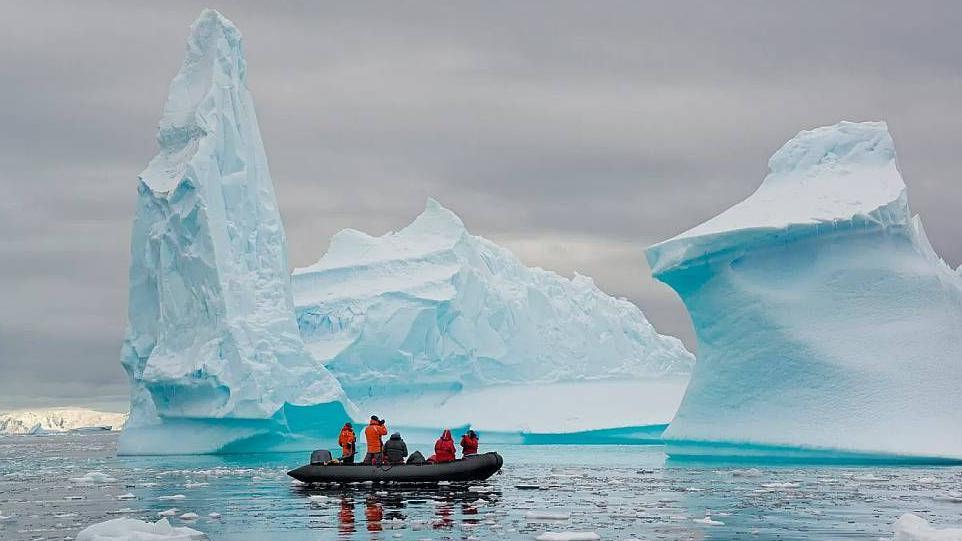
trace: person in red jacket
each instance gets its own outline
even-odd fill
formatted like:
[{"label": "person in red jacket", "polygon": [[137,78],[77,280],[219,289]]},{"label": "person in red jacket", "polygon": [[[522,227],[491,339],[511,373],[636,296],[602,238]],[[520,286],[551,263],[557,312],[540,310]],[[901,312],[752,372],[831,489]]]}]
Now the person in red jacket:
[{"label": "person in red jacket", "polygon": [[348,421],[343,427],[338,439],[338,444],[342,450],[342,455],[341,459],[342,463],[349,464],[353,463],[355,455],[356,436],[353,430],[352,424]]},{"label": "person in red jacket", "polygon": [[460,446],[462,447],[462,452],[464,456],[472,455],[478,453],[478,447],[479,443],[477,434],[473,430],[469,430],[466,434],[463,435],[460,442]]},{"label": "person in red jacket", "polygon": [[435,448],[435,454],[428,459],[428,462],[433,463],[440,463],[451,462],[456,459],[456,450],[450,430],[445,429],[443,432],[441,437],[436,441]]}]

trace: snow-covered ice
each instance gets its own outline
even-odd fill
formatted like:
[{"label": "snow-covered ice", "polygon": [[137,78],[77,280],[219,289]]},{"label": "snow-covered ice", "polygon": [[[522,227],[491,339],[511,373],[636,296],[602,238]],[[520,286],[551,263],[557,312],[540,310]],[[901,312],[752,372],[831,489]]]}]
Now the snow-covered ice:
[{"label": "snow-covered ice", "polygon": [[117,481],[117,479],[99,471],[91,471],[82,476],[70,478],[70,481],[77,484],[91,484],[112,483]]},{"label": "snow-covered ice", "polygon": [[707,222],[646,250],[654,275],[674,288],[684,301],[696,331],[699,355],[685,398],[665,436],[671,456],[726,455],[826,459],[919,460],[962,459],[962,428],[957,412],[962,410],[962,290],[962,276],[941,261],[927,240],[919,218],[910,213],[906,189],[896,164],[894,143],[883,122],[843,123],[800,133],[770,158],[770,173],[753,195]]},{"label": "snow-covered ice", "polygon": [[293,272],[298,324],[308,348],[323,361],[361,410],[389,413],[392,425],[410,427],[471,426],[482,431],[551,433],[663,424],[670,420],[683,394],[694,358],[676,338],[658,334],[635,304],[606,295],[588,278],[577,274],[572,280],[542,269],[527,267],[509,251],[468,231],[458,216],[431,199],[422,214],[401,231],[376,238],[352,229],[335,234],[328,250],[317,263]]},{"label": "snow-covered ice", "polygon": [[94,428],[100,428],[112,430],[120,430],[126,421],[127,415],[123,413],[104,412],[83,408],[42,408],[38,409],[23,409],[0,412],[0,433],[24,434],[42,432],[61,432]]},{"label": "snow-covered ice", "polygon": [[926,520],[923,518],[911,513],[906,513],[899,518],[895,525],[894,541],[962,541],[962,528],[952,528],[942,529],[934,527]]},{"label": "snow-covered ice", "polygon": [[199,531],[186,527],[172,527],[166,517],[154,523],[147,522],[131,518],[117,518],[89,526],[79,532],[75,541],[185,541],[205,539],[206,535]]},{"label": "snow-covered ice", "polygon": [[285,237],[251,97],[246,83],[247,67],[240,31],[228,20],[214,10],[205,10],[191,27],[185,60],[172,82],[157,135],[160,151],[139,177],[137,209],[132,230],[128,324],[121,360],[131,383],[131,413],[118,450],[124,454],[141,454],[264,451],[285,446],[308,449],[317,444],[301,436],[330,435],[350,416],[351,407],[334,377],[306,351],[295,323]]}]

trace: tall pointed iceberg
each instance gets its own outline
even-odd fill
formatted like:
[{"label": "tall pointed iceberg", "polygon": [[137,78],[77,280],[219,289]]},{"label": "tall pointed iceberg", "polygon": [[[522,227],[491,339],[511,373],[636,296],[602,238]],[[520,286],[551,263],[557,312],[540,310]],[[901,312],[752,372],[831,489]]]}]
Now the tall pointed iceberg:
[{"label": "tall pointed iceberg", "polygon": [[894,144],[884,122],[844,123],[801,132],[770,158],[770,173],[754,194],[715,218],[646,250],[654,275],[678,291],[691,316],[699,344],[698,359],[684,401],[665,436],[671,456],[736,455],[814,459],[962,460],[962,293],[962,278],[935,255],[917,218],[910,213],[905,186],[897,167]]},{"label": "tall pointed iceberg", "polygon": [[137,209],[132,232],[128,324],[121,360],[131,383],[131,415],[120,441],[120,453],[181,453],[265,450],[286,446],[309,448],[311,436],[334,434],[352,408],[334,377],[306,351],[295,323],[285,238],[252,101],[246,85],[247,69],[241,36],[235,26],[215,10],[205,10],[190,28],[186,58],[172,82],[158,133],[160,151],[139,177]]},{"label": "tall pointed iceberg", "polygon": [[351,229],[335,234],[327,253],[314,265],[294,271],[298,323],[307,346],[341,382],[349,396],[365,412],[388,416],[391,425],[425,429],[469,425],[485,432],[487,442],[496,434],[513,441],[633,441],[658,438],[681,400],[694,357],[675,338],[658,334],[635,304],[605,295],[588,277],[565,278],[547,270],[526,267],[510,252],[485,239],[469,233],[455,214],[430,199],[424,212],[401,231],[375,238]]}]

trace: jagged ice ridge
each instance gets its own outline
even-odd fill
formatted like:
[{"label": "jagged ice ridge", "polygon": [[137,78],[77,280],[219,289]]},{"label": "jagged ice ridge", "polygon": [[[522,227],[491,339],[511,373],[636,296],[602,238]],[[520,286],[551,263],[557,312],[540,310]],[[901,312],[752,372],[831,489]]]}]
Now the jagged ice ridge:
[{"label": "jagged ice ridge", "polygon": [[191,27],[184,63],[172,82],[157,135],[160,151],[139,177],[136,215],[132,231],[128,325],[121,360],[131,382],[131,414],[120,442],[120,453],[185,453],[268,449],[291,445],[302,449],[312,446],[303,437],[318,434],[328,435],[354,412],[334,377],[304,349],[294,318],[284,232],[250,94],[246,85],[247,68],[241,35],[233,24],[214,10],[205,10]]},{"label": "jagged ice ridge", "polygon": [[576,274],[572,280],[542,269],[525,267],[512,253],[481,237],[471,235],[456,215],[430,199],[423,213],[403,230],[376,238],[351,229],[334,235],[328,251],[317,263],[293,272],[298,324],[308,348],[327,365],[359,408],[391,416],[392,423],[413,427],[471,426],[477,429],[509,433],[561,433],[664,424],[669,421],[683,393],[694,358],[676,338],[659,335],[635,304],[605,295],[589,278]]}]

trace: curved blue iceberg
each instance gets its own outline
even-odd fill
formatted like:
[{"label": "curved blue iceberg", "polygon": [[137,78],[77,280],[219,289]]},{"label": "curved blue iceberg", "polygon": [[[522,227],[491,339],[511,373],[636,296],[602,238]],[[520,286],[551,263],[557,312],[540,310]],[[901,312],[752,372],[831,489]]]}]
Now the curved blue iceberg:
[{"label": "curved blue iceberg", "polygon": [[191,27],[184,64],[172,82],[157,137],[161,150],[140,176],[136,215],[132,232],[128,324],[121,360],[131,383],[131,413],[120,441],[120,453],[201,453],[313,447],[316,437],[333,437],[353,409],[335,378],[305,350],[295,322],[285,238],[250,94],[246,85],[246,64],[240,32],[217,11],[205,10]]},{"label": "curved blue iceberg", "polygon": [[884,122],[844,123],[799,133],[770,159],[770,173],[754,194],[715,218],[646,250],[654,276],[676,289],[690,313],[699,343],[698,360],[680,409],[665,434],[670,456],[843,459],[942,461],[962,458],[962,278],[937,257],[925,236],[920,220],[910,214],[905,186],[897,168],[893,141]]}]

